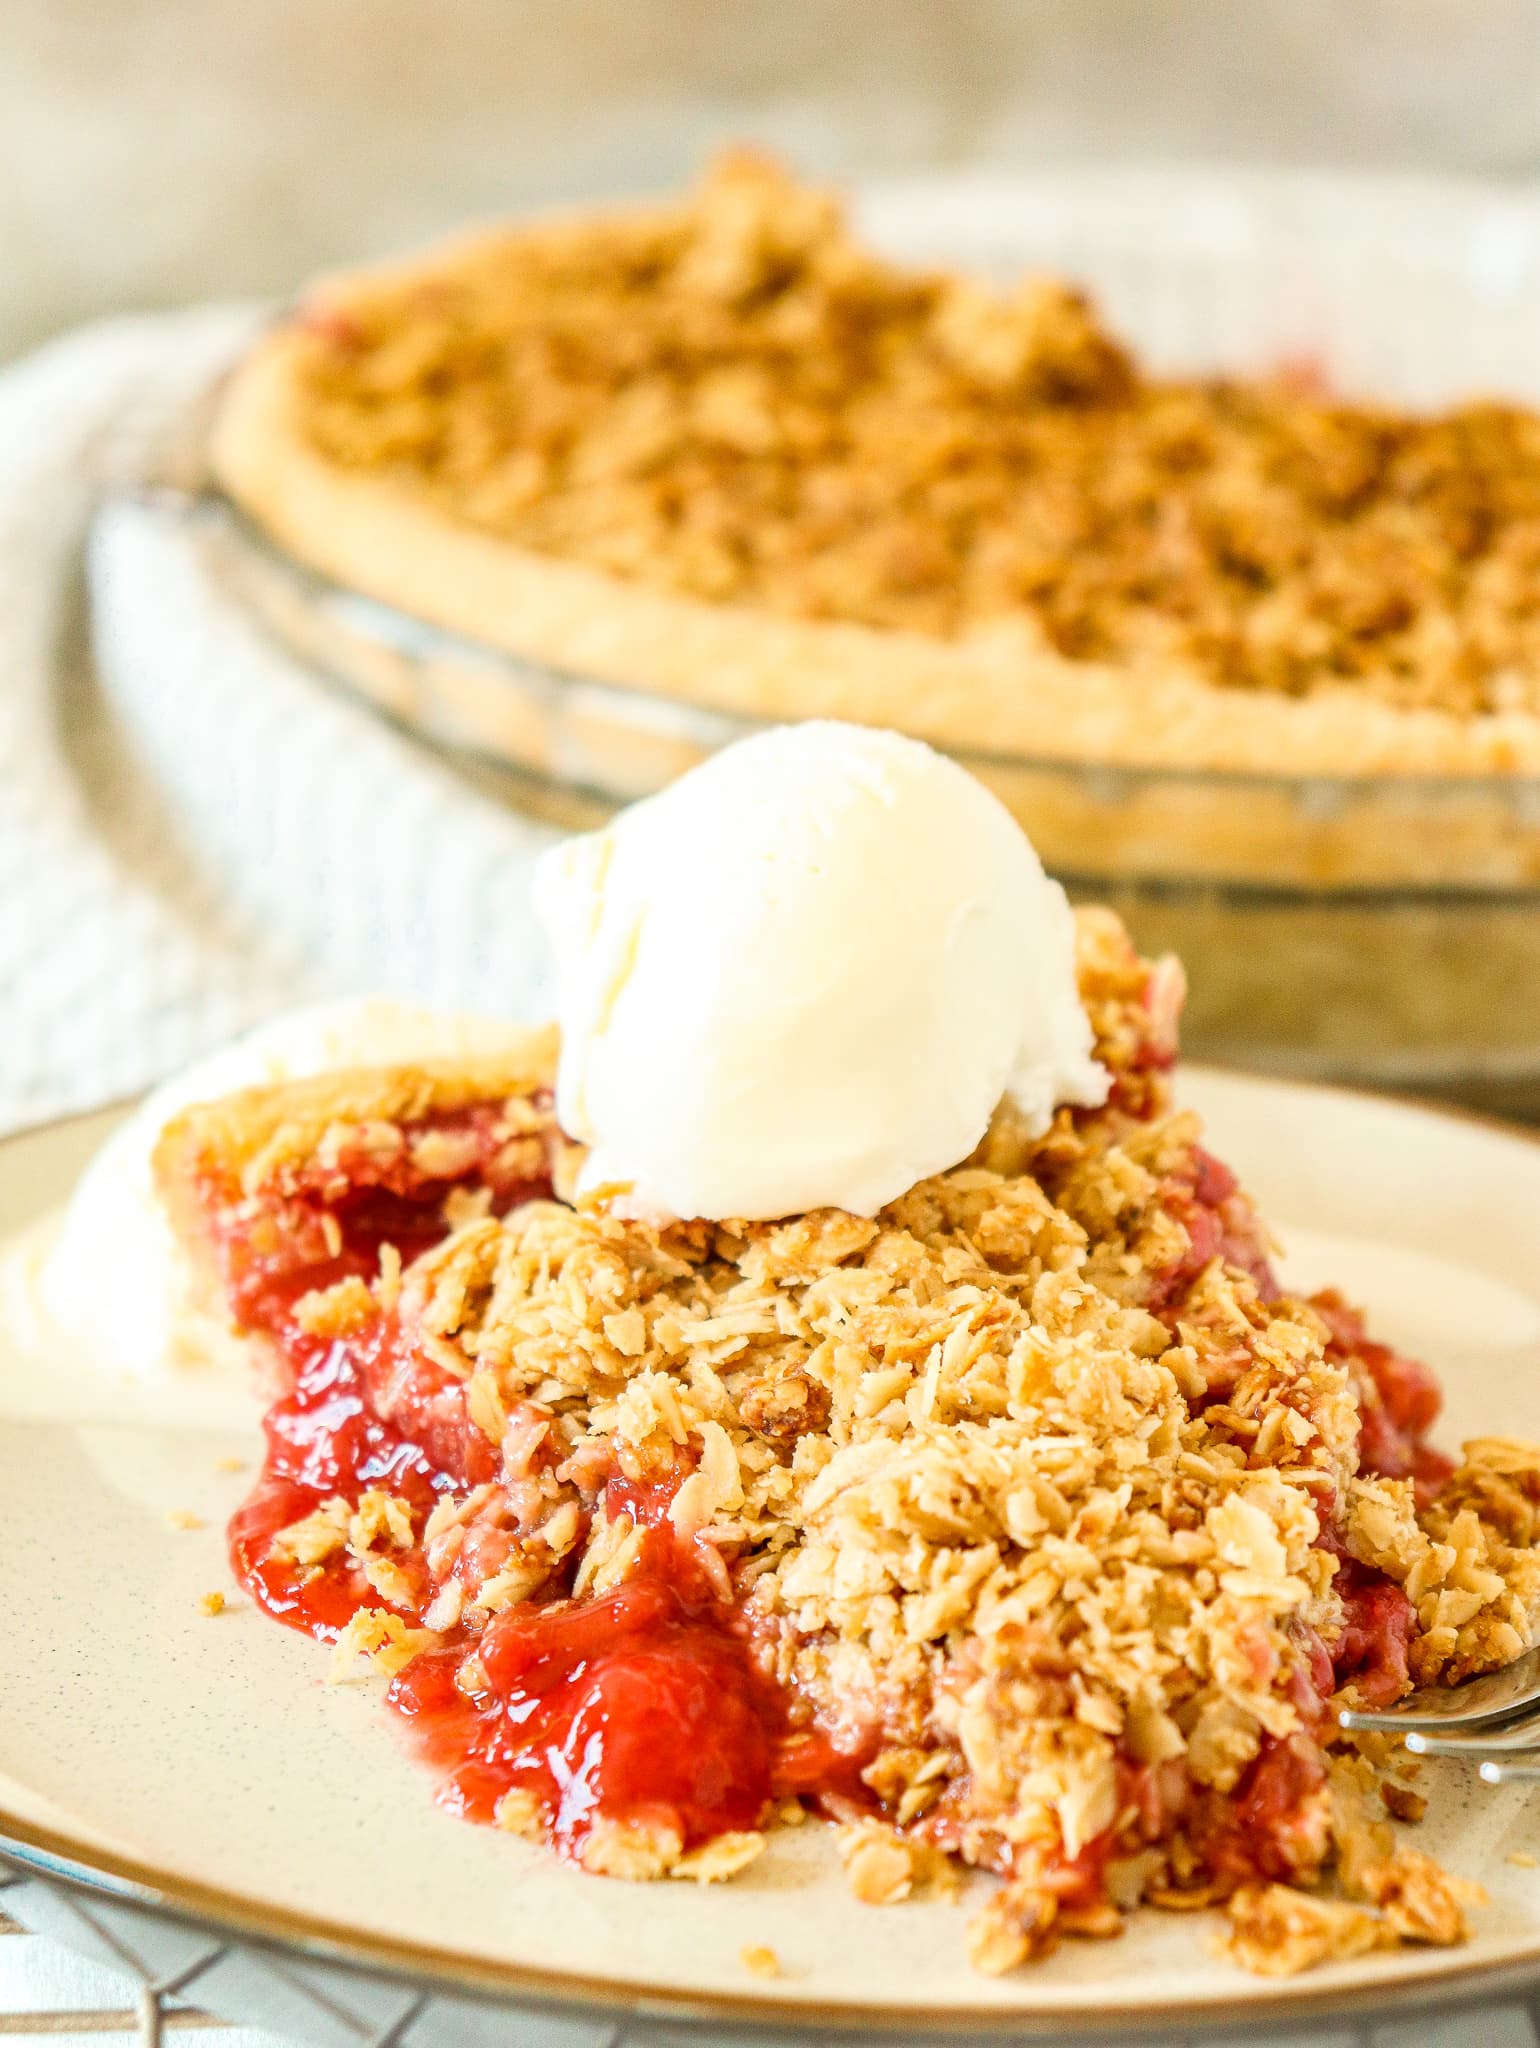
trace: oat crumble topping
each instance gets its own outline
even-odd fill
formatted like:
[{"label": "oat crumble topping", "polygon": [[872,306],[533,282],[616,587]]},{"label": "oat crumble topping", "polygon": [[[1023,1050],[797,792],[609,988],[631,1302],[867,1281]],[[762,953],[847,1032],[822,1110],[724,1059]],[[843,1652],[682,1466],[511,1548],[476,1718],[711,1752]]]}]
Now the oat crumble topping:
[{"label": "oat crumble topping", "polygon": [[1304,373],[1258,381],[1153,378],[1066,283],[1035,277],[1008,289],[886,262],[854,240],[832,195],[799,185],[766,159],[738,153],[673,207],[509,233],[415,279],[368,284],[311,313],[304,383],[308,436],[331,462],[408,481],[457,518],[531,549],[720,603],[952,638],[1013,623],[1062,656],[1153,670],[1179,665],[1220,687],[1304,694],[1323,684],[1349,682],[1394,703],[1472,712],[1540,708],[1540,418],[1513,405],[1476,401],[1430,417],[1330,399]]},{"label": "oat crumble topping", "polygon": [[[569,1615],[643,1585],[660,1530],[734,1616],[760,1680],[789,1703],[788,1740],[818,1737],[851,1763],[846,1788],[805,1795],[841,1824],[840,1851],[854,1896],[885,1905],[978,1868],[1000,1879],[967,1935],[974,1964],[996,1974],[1047,1954],[1063,1936],[1110,1937],[1141,1901],[1174,1911],[1223,1906],[1235,1959],[1270,1975],[1405,1942],[1458,1943],[1481,1894],[1394,1835],[1423,1808],[1384,1740],[1340,1738],[1329,1706],[1498,1667],[1540,1638],[1540,1449],[1494,1437],[1469,1442],[1455,1471],[1424,1442],[1438,1400],[1426,1371],[1373,1343],[1341,1300],[1282,1295],[1255,1210],[1169,1097],[1181,976],[1139,960],[1110,912],[1079,912],[1080,990],[1115,1087],[1105,1109],[1062,1112],[1036,1141],[1004,1110],[972,1160],[919,1185],[872,1220],[826,1210],[772,1224],[690,1222],[659,1229],[528,1186],[507,1210],[464,1197],[566,1157],[547,1100],[532,1088],[504,1113],[477,1107],[437,1241],[296,1297],[293,1328],[324,1349],[403,1331],[431,1391],[431,1430],[455,1424],[469,1470],[426,1510],[382,1483],[326,1498],[273,1534],[266,1563],[349,1596],[331,1675],[408,1674],[439,1654],[467,1702],[488,1694],[482,1652],[509,1616]],[[282,1258],[331,1243],[307,1205],[385,1184],[397,1192],[444,1162],[415,1128],[434,1113],[431,1090],[388,1076],[395,1119],[321,1107],[315,1087],[266,1097],[249,1143],[229,1106],[184,1117],[166,1155],[241,1257]],[[778,1792],[757,1825],[694,1840],[666,1814],[597,1818],[577,1853],[586,1870],[629,1878],[730,1879],[803,1804]],[[492,1816],[512,1834],[543,1833],[540,1799],[515,1788]]]}]

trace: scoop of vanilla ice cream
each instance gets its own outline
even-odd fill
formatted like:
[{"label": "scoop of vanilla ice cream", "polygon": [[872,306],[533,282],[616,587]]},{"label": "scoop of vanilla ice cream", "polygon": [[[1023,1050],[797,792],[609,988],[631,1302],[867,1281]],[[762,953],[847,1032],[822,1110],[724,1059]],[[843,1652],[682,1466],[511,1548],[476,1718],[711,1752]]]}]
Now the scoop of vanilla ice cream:
[{"label": "scoop of vanilla ice cream", "polygon": [[908,737],[829,721],[775,729],[730,747],[600,831],[552,849],[535,873],[535,907],[553,948],[562,1046],[556,1102],[563,1128],[591,1147],[583,1186],[626,1185],[634,1210],[680,1217],[768,1219],[827,1205],[866,1215],[971,1152],[1007,1090],[1039,1129],[1059,1102],[1098,1104],[1108,1091],[1074,979],[1072,912],[1008,811],[959,765]]},{"label": "scoop of vanilla ice cream", "polygon": [[76,1187],[54,1246],[41,1267],[37,1289],[50,1322],[85,1348],[91,1366],[129,1380],[162,1380],[196,1364],[234,1367],[231,1383],[245,1392],[245,1370],[239,1347],[223,1328],[195,1311],[190,1301],[190,1272],[155,1192],[151,1161],[160,1132],[179,1110],[244,1088],[298,1079],[333,1070],[495,1052],[517,1035],[515,1027],[495,1020],[432,1011],[378,998],[331,1001],[284,1014],[231,1043],[157,1087],[99,1151]]}]

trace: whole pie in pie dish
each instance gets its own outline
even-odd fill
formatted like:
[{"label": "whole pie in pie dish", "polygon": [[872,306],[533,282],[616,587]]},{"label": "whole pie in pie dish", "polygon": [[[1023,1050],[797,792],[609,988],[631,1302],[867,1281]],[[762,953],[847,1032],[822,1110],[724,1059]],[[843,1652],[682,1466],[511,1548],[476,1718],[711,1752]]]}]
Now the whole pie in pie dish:
[{"label": "whole pie in pie dish", "polygon": [[994,1973],[1046,1954],[1063,1935],[1111,1936],[1134,1906],[1226,1908],[1236,1958],[1267,1973],[1408,1941],[1458,1942],[1479,1891],[1392,1832],[1424,1807],[1405,1759],[1337,1729],[1336,1703],[1391,1703],[1415,1682],[1452,1681],[1511,1661],[1540,1629],[1540,1451],[1496,1438],[1467,1444],[1458,1467],[1429,1441],[1440,1398],[1428,1369],[1373,1340],[1345,1300],[1287,1296],[1256,1209],[1172,1098],[1180,974],[1140,959],[1109,912],[1077,914],[1078,985],[1111,1090],[1101,1107],[1061,1107],[1036,1137],[1007,1104],[972,1158],[913,1187],[871,1218],[826,1208],[769,1222],[646,1221],[579,1183],[584,1156],[555,1120],[556,1036],[536,1033],[507,1056],[348,1073],[247,1092],[182,1113],[160,1139],[157,1176],[207,1296],[248,1338],[269,1390],[264,1471],[229,1529],[234,1570],[267,1613],[330,1644],[337,1676],[374,1668],[451,1806],[611,1877],[725,1879],[753,1864],[771,1831],[817,1813],[836,1822],[855,1895],[880,1903],[976,1869],[999,1878],[969,1928],[974,1962]]},{"label": "whole pie in pie dish", "polygon": [[497,231],[404,264],[332,279],[262,340],[229,381],[211,444],[224,487],[290,555],[352,589],[548,667],[755,717],[835,716],[907,730],[953,749],[1029,759],[1325,777],[1532,775],[1540,755],[1540,418],[1514,404],[1473,401],[1432,416],[1334,398],[1301,367],[1268,380],[1156,378],[1067,284],[1039,278],[1002,291],[964,275],[899,265],[860,246],[833,198],[741,154],[679,202]]}]

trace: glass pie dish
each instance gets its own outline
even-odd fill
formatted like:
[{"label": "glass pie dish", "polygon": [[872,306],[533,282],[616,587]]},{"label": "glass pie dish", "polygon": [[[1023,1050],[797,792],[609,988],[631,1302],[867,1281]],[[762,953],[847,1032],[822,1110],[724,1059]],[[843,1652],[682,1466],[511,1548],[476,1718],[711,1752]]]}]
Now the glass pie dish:
[{"label": "glass pie dish", "polygon": [[[968,751],[964,761],[1006,801],[1072,894],[1112,902],[1145,950],[1177,950],[1193,983],[1187,1038],[1197,1056],[1326,1079],[1441,1092],[1497,1108],[1540,1110],[1540,780],[1514,775],[1270,775],[1151,769],[1054,758]],[[866,189],[855,200],[859,226],[885,252],[998,276],[1047,269],[1086,285],[1155,373],[1236,372],[1305,366],[1331,389],[1418,409],[1482,391],[1540,404],[1540,203],[1516,193],[1422,181],[1129,169],[931,177]],[[319,577],[272,546],[227,499],[207,488],[186,503],[215,573],[278,639],[521,808],[578,827],[657,787],[750,726],[743,718],[594,677],[559,672],[465,640]]]}]

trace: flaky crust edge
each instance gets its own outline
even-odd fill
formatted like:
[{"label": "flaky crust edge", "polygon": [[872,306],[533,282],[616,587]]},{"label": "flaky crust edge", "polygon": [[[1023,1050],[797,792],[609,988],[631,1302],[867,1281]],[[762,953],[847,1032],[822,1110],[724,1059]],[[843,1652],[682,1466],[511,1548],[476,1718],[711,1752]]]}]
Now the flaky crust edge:
[{"label": "flaky crust edge", "polygon": [[263,1157],[306,1157],[314,1152],[324,1132],[334,1123],[373,1120],[408,1122],[433,1111],[522,1096],[554,1086],[559,1040],[555,1026],[547,1026],[511,1037],[507,1051],[481,1057],[333,1071],[300,1081],[257,1086],[182,1111],[163,1128],[152,1153],[153,1180],[174,1233],[192,1263],[195,1304],[224,1316],[223,1289],[215,1264],[201,1187],[209,1175],[238,1184],[249,1164]]},{"label": "flaky crust edge", "polygon": [[[951,749],[1062,761],[1265,775],[1473,776],[1540,772],[1540,717],[1519,711],[1462,718],[1439,710],[1398,708],[1345,685],[1303,699],[1219,688],[1183,669],[1135,673],[1104,664],[1071,663],[1046,649],[1026,625],[1006,624],[958,643],[844,622],[811,622],[690,598],[519,546],[449,517],[406,480],[331,464],[305,438],[300,397],[306,353],[324,345],[299,316],[272,328],[232,371],[216,409],[208,453],[221,487],[294,560],[341,585],[496,649],[570,674],[739,716],[774,721],[829,717],[898,728]],[[434,255],[331,277],[308,298],[309,318],[373,296],[383,283],[452,273],[476,249],[507,234],[465,239]]]}]

